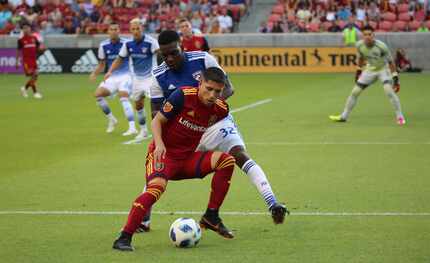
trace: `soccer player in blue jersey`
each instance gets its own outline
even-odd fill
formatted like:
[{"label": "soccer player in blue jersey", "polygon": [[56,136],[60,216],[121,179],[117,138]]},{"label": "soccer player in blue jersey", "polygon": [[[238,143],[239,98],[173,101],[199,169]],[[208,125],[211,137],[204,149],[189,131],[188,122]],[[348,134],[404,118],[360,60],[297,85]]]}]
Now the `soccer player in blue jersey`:
[{"label": "soccer player in blue jersey", "polygon": [[[198,87],[200,79],[201,72],[210,67],[216,67],[222,70],[214,57],[206,52],[182,52],[180,45],[180,39],[178,34],[174,31],[164,31],[159,34],[158,40],[160,47],[160,53],[164,62],[158,66],[153,71],[153,84],[151,87],[151,106],[153,113],[159,111],[164,100],[179,87],[186,86]],[[250,180],[255,186],[264,200],[271,214],[275,224],[283,223],[286,214],[289,213],[285,205],[278,202],[273,192],[270,184],[264,172],[256,162],[252,160],[246,150],[245,145],[237,127],[231,115],[209,127],[203,136],[196,150],[201,151],[216,150],[224,152],[234,156],[237,166],[241,168],[248,176]],[[149,230],[149,212],[143,221],[139,231],[145,231]],[[233,94],[231,83],[226,85],[223,96],[227,98]]]},{"label": "soccer player in blue jersey", "polygon": [[[111,133],[117,123],[117,120],[114,116],[105,98],[111,95],[118,93],[126,117],[129,123],[129,127],[127,131],[122,134],[126,136],[138,133],[137,132],[135,125],[133,108],[129,100],[129,96],[131,84],[131,79],[129,73],[128,59],[127,58],[125,63],[124,63],[114,71],[112,73],[110,77],[100,83],[94,94],[96,98],[97,103],[108,118],[108,127],[106,132]],[[105,69],[105,67],[110,68],[111,64],[118,56],[120,49],[127,40],[124,38],[119,37],[119,25],[115,23],[111,23],[108,29],[109,39],[101,42],[98,51],[99,64],[91,74],[90,76],[90,80],[95,81],[97,75]]]},{"label": "soccer player in blue jersey", "polygon": [[123,64],[126,58],[130,58],[131,63],[130,63],[132,75],[132,98],[134,99],[140,127],[140,131],[136,138],[138,142],[148,137],[148,130],[146,124],[146,119],[144,107],[144,98],[149,96],[149,90],[152,82],[151,77],[151,72],[154,66],[156,66],[157,52],[159,48],[157,40],[146,34],[143,34],[143,30],[140,19],[133,19],[130,23],[130,31],[133,35],[133,39],[125,43],[121,49],[118,57],[112,64],[109,70],[105,75],[105,79],[109,77],[114,71]]}]

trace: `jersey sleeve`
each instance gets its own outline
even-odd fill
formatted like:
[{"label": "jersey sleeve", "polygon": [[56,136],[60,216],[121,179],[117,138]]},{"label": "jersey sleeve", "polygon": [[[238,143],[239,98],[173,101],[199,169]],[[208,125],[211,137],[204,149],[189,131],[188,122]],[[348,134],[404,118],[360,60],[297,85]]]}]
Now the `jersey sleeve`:
[{"label": "jersey sleeve", "polygon": [[150,37],[151,43],[151,53],[156,54],[156,51],[160,48],[158,42],[155,38]]},{"label": "jersey sleeve", "polygon": [[101,46],[100,44],[98,51],[98,59],[100,60],[104,60],[106,59],[105,54],[103,48],[102,44]]},{"label": "jersey sleeve", "polygon": [[212,67],[216,67],[220,69],[225,73],[223,69],[221,67],[217,61],[215,57],[214,57],[210,54],[206,52],[204,62],[205,60],[205,67],[206,69]]},{"label": "jersey sleeve", "polygon": [[160,111],[167,119],[171,119],[178,115],[182,110],[184,105],[184,99],[185,101],[184,94],[182,90],[183,89],[177,89],[169,96],[163,105]]},{"label": "jersey sleeve", "polygon": [[129,56],[128,52],[127,45],[128,44],[124,43],[121,48],[118,55],[122,58],[125,58]]},{"label": "jersey sleeve", "polygon": [[150,94],[151,98],[151,102],[155,103],[159,103],[163,102],[164,98],[164,95],[161,87],[158,82],[158,81],[155,76],[152,75],[151,77]]},{"label": "jersey sleeve", "polygon": [[385,43],[381,42],[380,43],[379,45],[382,51],[383,51],[383,55],[386,61],[389,62],[393,62],[393,58],[390,50]]}]

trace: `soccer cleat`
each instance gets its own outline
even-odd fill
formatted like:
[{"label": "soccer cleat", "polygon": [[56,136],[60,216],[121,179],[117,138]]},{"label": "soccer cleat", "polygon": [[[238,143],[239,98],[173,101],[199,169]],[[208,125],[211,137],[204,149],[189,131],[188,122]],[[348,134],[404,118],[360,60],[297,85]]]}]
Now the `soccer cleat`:
[{"label": "soccer cleat", "polygon": [[150,230],[150,221],[143,221],[136,230],[136,234],[137,233],[149,232]]},{"label": "soccer cleat", "polygon": [[124,251],[134,251],[134,247],[131,244],[131,235],[127,234],[124,233],[126,232],[122,232],[119,238],[114,241],[113,246],[112,248],[117,250]]},{"label": "soccer cleat", "polygon": [[287,208],[284,204],[276,203],[270,209],[273,221],[276,224],[281,224],[284,222],[285,216],[290,214],[290,213]]},{"label": "soccer cleat", "polygon": [[137,129],[132,127],[130,128],[125,132],[121,135],[125,136],[128,136],[133,135],[138,133]]},{"label": "soccer cleat", "polygon": [[225,238],[230,239],[234,238],[233,232],[230,230],[223,224],[221,219],[217,215],[215,216],[210,216],[206,214],[204,215],[203,215],[199,223],[201,228],[205,229],[209,229],[217,233]]},{"label": "soccer cleat", "polygon": [[28,98],[28,94],[25,88],[26,87],[21,87],[20,89],[21,93],[24,98]]},{"label": "soccer cleat", "polygon": [[397,121],[398,125],[402,126],[406,124],[406,120],[402,117],[398,117],[400,118],[397,118]]},{"label": "soccer cleat", "polygon": [[142,141],[148,138],[149,138],[148,133],[146,129],[141,129],[141,130],[135,138],[135,141],[138,142]]},{"label": "soccer cleat", "polygon": [[114,131],[115,127],[118,122],[116,119],[117,118],[112,117],[114,118],[110,118],[108,122],[108,126],[106,130],[107,133],[112,133]]},{"label": "soccer cleat", "polygon": [[40,93],[36,92],[37,93],[34,93],[33,97],[34,95],[34,98],[38,99],[42,99],[42,95]]},{"label": "soccer cleat", "polygon": [[329,119],[336,122],[346,122],[346,119],[343,119],[341,115],[331,115],[330,114]]}]

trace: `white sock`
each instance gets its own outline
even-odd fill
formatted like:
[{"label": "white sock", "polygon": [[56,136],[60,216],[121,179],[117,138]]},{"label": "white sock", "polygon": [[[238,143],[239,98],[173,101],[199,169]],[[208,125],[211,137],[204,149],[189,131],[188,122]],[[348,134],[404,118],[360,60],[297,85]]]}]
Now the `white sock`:
[{"label": "white sock", "polygon": [[356,85],[355,85],[351,93],[346,102],[346,104],[343,112],[341,116],[343,118],[341,119],[347,120],[350,114],[357,102],[358,97],[361,93],[364,90]]},{"label": "white sock", "polygon": [[125,115],[129,123],[129,127],[130,129],[135,128],[134,113],[133,108],[128,98],[124,97],[120,98],[120,99],[124,112]]},{"label": "white sock", "polygon": [[252,183],[253,183],[264,200],[269,209],[273,205],[277,202],[275,195],[273,192],[269,182],[264,172],[259,165],[254,162],[254,161],[250,159],[250,160],[246,161],[242,168],[241,168],[248,176]]},{"label": "white sock", "polygon": [[386,83],[386,84],[383,85],[384,91],[385,93],[388,97],[395,110],[396,117],[399,118],[401,117],[404,118],[401,110],[401,106],[400,101],[397,95],[394,91],[391,84]]}]

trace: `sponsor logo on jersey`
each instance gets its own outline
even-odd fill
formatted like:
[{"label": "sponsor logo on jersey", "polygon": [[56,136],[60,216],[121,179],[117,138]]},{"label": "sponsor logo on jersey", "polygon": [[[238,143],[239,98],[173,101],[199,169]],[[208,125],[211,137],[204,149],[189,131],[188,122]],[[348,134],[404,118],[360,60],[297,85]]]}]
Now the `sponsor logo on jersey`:
[{"label": "sponsor logo on jersey", "polygon": [[179,123],[181,124],[187,128],[190,129],[194,131],[201,132],[205,132],[207,128],[202,126],[200,126],[189,121],[181,117],[180,116]]},{"label": "sponsor logo on jersey", "polygon": [[62,66],[58,64],[55,58],[50,50],[46,50],[43,54],[38,57],[37,61],[38,67],[38,72],[55,73],[59,73],[63,72],[63,70]]},{"label": "sponsor logo on jersey", "polygon": [[75,73],[86,73],[93,72],[97,65],[98,65],[98,61],[93,51],[91,50],[87,50],[74,64],[72,67],[71,71]]},{"label": "sponsor logo on jersey", "polygon": [[173,106],[170,102],[166,102],[163,107],[163,111],[166,113],[170,112],[173,108]]},{"label": "sponsor logo on jersey", "polygon": [[175,90],[176,88],[177,87],[172,84],[171,83],[168,87],[168,90]]}]

